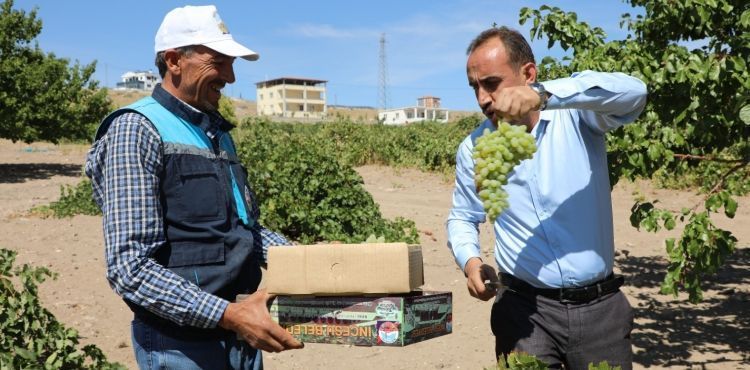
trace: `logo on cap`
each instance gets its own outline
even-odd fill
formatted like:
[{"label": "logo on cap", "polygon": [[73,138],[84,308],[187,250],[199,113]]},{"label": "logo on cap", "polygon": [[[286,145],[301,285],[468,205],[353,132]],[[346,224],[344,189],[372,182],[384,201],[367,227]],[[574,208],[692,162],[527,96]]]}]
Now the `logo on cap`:
[{"label": "logo on cap", "polygon": [[218,11],[214,10],[213,15],[214,20],[217,22],[217,25],[222,34],[229,34],[229,32],[226,26],[219,16]]},{"label": "logo on cap", "polygon": [[219,22],[218,25],[219,28],[223,34],[229,34],[229,32],[227,28],[223,22]]}]

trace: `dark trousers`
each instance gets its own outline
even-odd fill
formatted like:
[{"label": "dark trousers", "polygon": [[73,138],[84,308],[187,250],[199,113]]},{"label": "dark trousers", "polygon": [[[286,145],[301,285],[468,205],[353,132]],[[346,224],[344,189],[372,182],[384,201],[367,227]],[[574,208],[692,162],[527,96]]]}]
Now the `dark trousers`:
[{"label": "dark trousers", "polygon": [[491,320],[492,331],[496,338],[496,356],[507,355],[512,351],[529,353],[548,364],[550,368],[587,369],[590,362],[596,364],[606,360],[610,366],[621,366],[623,370],[632,369],[632,354],[630,334],[633,326],[633,311],[624,294],[619,290],[584,303],[564,302],[538,295],[513,291],[506,288],[501,288],[492,309]]}]

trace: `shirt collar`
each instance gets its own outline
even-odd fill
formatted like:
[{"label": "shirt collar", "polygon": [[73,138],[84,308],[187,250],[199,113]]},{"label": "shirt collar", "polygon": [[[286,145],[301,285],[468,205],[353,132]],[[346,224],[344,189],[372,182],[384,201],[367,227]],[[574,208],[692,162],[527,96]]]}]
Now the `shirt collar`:
[{"label": "shirt collar", "polygon": [[201,128],[209,137],[214,138],[219,131],[228,132],[235,126],[226,120],[217,112],[213,112],[205,113],[182,101],[168,92],[158,83],[152,92],[152,98],[169,111],[182,119],[195,125]]}]

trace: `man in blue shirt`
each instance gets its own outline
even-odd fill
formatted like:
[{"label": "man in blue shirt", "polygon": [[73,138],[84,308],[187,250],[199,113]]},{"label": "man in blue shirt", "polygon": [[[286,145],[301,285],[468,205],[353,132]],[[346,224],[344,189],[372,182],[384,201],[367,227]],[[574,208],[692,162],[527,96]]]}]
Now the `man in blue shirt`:
[{"label": "man in blue shirt", "polygon": [[[261,350],[274,352],[303,347],[289,333],[271,319],[266,305],[270,297],[264,290],[257,290],[268,246],[290,244],[284,237],[258,224],[259,210],[246,179],[247,173],[239,161],[230,132],[233,126],[217,113],[222,87],[235,81],[233,62],[238,57],[248,60],[258,60],[258,54],[234,41],[214,6],[187,6],[172,10],[165,17],[155,37],[156,64],[163,79],[151,95],[111,114],[102,122],[86,161],[86,173],[92,180],[95,200],[102,209],[108,281],[134,313],[132,324],[132,341],[138,366],[143,369],[262,369]],[[238,294],[250,294],[249,299],[236,303],[232,302]]]},{"label": "man in blue shirt", "polygon": [[[468,48],[467,76],[481,110],[488,118],[461,143],[458,150],[453,205],[447,221],[448,244],[459,266],[465,272],[469,294],[481,300],[496,299],[492,309],[491,326],[496,339],[496,356],[505,355],[514,350],[533,354],[554,368],[580,369],[601,361],[627,369],[633,366],[630,336],[633,320],[632,309],[620,289],[622,278],[613,276],[614,244],[610,190],[606,157],[605,133],[635,120],[643,109],[646,99],[646,86],[638,79],[619,73],[581,72],[566,78],[538,83],[533,53],[526,40],[516,30],[500,27],[484,31],[473,40]],[[495,237],[495,258],[500,274],[481,260],[477,226],[486,216],[475,186],[472,152],[476,140],[486,128],[495,131],[498,120],[524,126],[535,139],[538,150],[531,159],[521,162],[509,175],[506,191],[509,205],[493,222]]]}]

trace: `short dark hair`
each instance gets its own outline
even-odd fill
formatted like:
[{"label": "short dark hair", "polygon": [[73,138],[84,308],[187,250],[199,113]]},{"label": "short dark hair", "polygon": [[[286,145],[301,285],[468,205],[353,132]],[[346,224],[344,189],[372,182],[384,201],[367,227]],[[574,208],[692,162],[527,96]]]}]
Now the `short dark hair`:
[{"label": "short dark hair", "polygon": [[467,55],[471,54],[474,50],[491,39],[498,38],[502,41],[508,54],[510,64],[516,69],[526,63],[530,62],[534,63],[535,61],[533,53],[529,44],[523,36],[516,30],[504,26],[496,27],[496,26],[483,31],[476,37],[472,40],[467,49]]},{"label": "short dark hair", "polygon": [[[165,51],[157,52],[155,59],[155,64],[162,80],[165,76],[167,68],[165,58]],[[184,46],[175,49],[182,55],[188,56],[194,51],[194,46],[190,45],[191,46]]]}]

